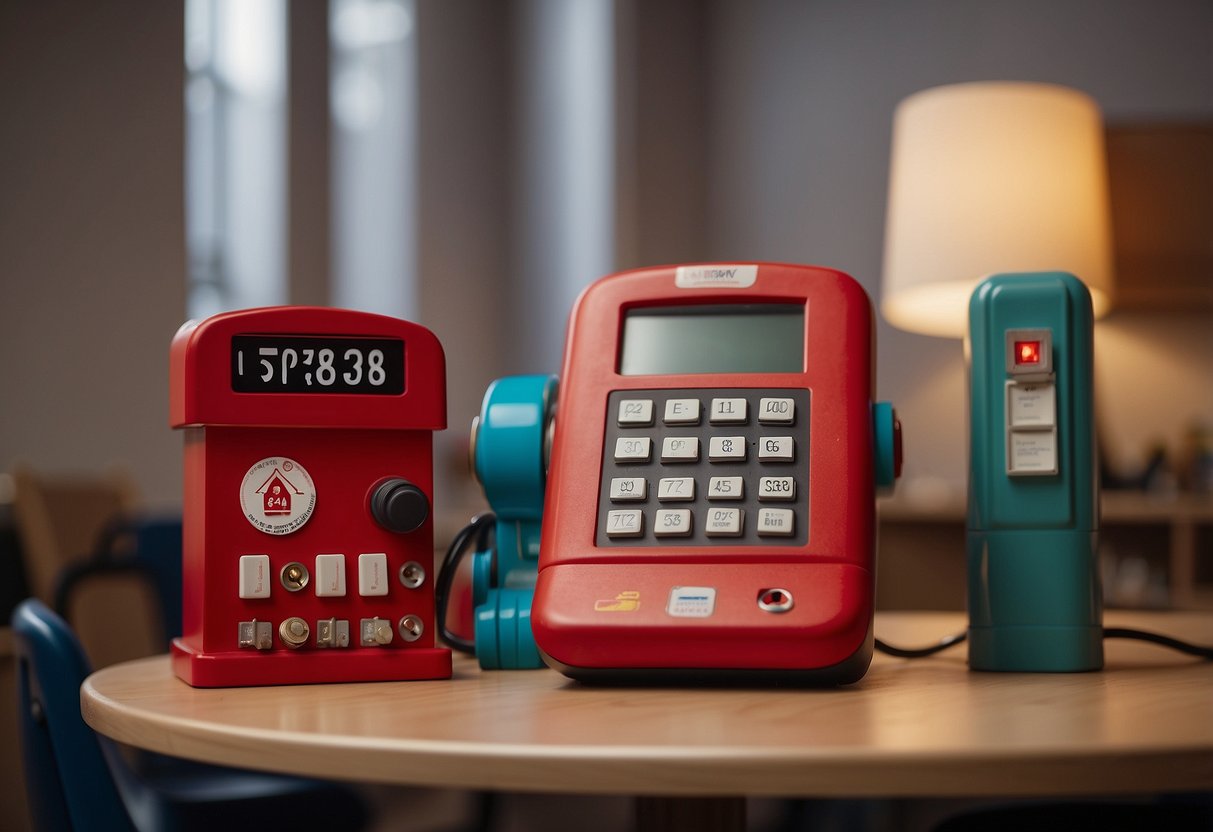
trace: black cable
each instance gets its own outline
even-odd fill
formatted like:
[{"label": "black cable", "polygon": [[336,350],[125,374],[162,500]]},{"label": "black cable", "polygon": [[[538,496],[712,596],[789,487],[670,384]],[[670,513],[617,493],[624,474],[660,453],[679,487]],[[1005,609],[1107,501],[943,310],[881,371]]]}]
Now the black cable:
[{"label": "black cable", "polygon": [[494,530],[496,517],[492,512],[482,512],[474,517],[452,540],[444,556],[435,588],[436,616],[441,637],[455,650],[474,655],[475,651],[474,641],[461,637],[449,629],[447,623],[447,611],[450,593],[454,577],[471,541],[475,542],[474,551],[481,551],[487,548]]},{"label": "black cable", "polygon": [[[1107,627],[1102,630],[1104,639],[1117,638],[1141,640],[1207,660],[1213,660],[1213,647],[1197,645],[1164,635],[1135,629]],[[887,644],[879,639],[875,639],[875,648],[885,654],[900,658],[920,658],[930,656],[966,641],[968,633],[962,632],[944,638],[934,645],[920,648],[902,648]]]},{"label": "black cable", "polygon": [[1213,660],[1213,647],[1203,646],[1189,643],[1165,635],[1127,628],[1104,628],[1103,634],[1105,639],[1112,638],[1135,639],[1152,643],[1207,660]]},{"label": "black cable", "polygon": [[920,648],[903,648],[890,645],[879,639],[875,639],[875,648],[885,654],[900,658],[920,658],[930,656],[961,643],[967,640],[967,633],[961,632],[941,639],[937,644]]}]

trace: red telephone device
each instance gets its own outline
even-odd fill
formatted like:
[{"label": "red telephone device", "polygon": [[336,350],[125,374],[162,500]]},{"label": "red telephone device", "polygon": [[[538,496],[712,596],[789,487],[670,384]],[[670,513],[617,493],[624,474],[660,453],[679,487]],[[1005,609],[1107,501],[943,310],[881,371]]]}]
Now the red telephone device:
[{"label": "red telephone device", "polygon": [[900,467],[900,429],[891,406],[873,402],[873,312],[865,292],[849,275],[827,268],[760,263],[677,266],[636,270],[604,278],[584,291],[572,313],[555,416],[532,623],[534,638],[547,662],[573,678],[593,680],[780,676],[815,683],[848,683],[863,677],[870,662],[873,644],[875,487],[891,487]]},{"label": "red telephone device", "polygon": [[172,644],[174,672],[194,687],[447,678],[451,673],[450,651],[434,645],[432,432],[446,427],[444,355],[436,336],[419,325],[379,315],[323,308],[285,307],[230,312],[183,326],[171,343],[170,423],[185,430],[183,636]]}]

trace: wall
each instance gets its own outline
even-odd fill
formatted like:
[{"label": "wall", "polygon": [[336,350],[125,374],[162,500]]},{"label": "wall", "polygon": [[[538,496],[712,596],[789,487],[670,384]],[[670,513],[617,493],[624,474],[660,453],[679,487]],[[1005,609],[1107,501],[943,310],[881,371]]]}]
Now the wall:
[{"label": "wall", "polygon": [[[899,100],[922,88],[959,81],[1001,79],[1052,82],[1076,87],[1096,97],[1108,122],[1213,119],[1213,6],[1204,0],[1088,0],[973,3],[964,0],[740,3],[718,0],[710,9],[708,132],[710,185],[707,257],[757,258],[826,264],[850,272],[878,301],[892,114]],[[1155,435],[1174,444],[1191,418],[1213,421],[1213,317],[1206,313],[1162,317],[1120,313],[1100,327],[1099,382],[1109,457],[1128,467],[1138,463],[1141,448]],[[882,322],[878,331],[878,396],[895,402],[906,428],[905,487],[962,496],[965,473],[963,360],[960,342],[898,332]]]},{"label": "wall", "polygon": [[[1026,0],[1016,3],[874,0],[836,2],[614,0],[617,18],[616,253],[618,267],[687,260],[760,258],[829,264],[851,272],[878,299],[892,110],[901,98],[921,88],[960,80],[1009,78],[1066,83],[1094,94],[1111,122],[1213,118],[1213,6],[1202,0]],[[0,4],[0,457],[0,472],[23,458],[45,469],[97,469],[117,462],[129,467],[149,502],[171,506],[180,500],[180,438],[167,428],[167,344],[184,315],[185,256],[182,229],[182,4],[130,0],[99,4],[20,0]],[[451,425],[440,447],[457,470],[468,422],[486,382],[501,372],[537,371],[517,343],[542,326],[546,344],[563,333],[564,319],[519,322],[502,311],[530,300],[508,288],[521,280],[515,212],[520,185],[511,170],[525,135],[512,91],[520,73],[524,3],[421,1],[417,10],[421,41],[421,317],[447,345]],[[1164,316],[1120,312],[1100,326],[1100,393],[1111,458],[1129,468],[1155,435],[1172,442],[1189,419],[1213,415],[1213,324],[1205,313]],[[902,333],[880,324],[878,393],[897,404],[907,427],[907,478],[955,492],[964,481],[963,379],[960,343]],[[324,90],[294,95],[292,273],[295,300],[321,303],[327,294],[326,184],[303,177],[324,163]],[[323,3],[312,0],[297,32],[293,79],[323,85]]]},{"label": "wall", "polygon": [[0,341],[0,472],[23,460],[45,470],[90,471],[117,464],[130,469],[150,503],[173,504],[180,501],[180,440],[167,426],[168,343],[184,316],[185,266],[182,179],[182,3],[110,2],[100,4],[22,0],[0,4]]}]

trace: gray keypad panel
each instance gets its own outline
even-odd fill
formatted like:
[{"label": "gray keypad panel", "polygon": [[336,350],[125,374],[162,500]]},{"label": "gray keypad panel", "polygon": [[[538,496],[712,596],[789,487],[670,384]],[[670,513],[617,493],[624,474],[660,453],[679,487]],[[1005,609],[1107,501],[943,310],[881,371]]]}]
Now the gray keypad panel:
[{"label": "gray keypad panel", "polygon": [[805,546],[809,537],[809,457],[810,391],[803,389],[741,388],[674,389],[613,391],[608,397],[596,537],[597,546],[736,546],[740,545]]}]

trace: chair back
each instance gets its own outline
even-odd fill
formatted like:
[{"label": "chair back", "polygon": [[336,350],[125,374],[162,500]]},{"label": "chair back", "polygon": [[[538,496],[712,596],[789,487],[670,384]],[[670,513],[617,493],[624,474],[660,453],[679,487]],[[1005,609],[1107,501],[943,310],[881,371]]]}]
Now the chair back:
[{"label": "chair back", "polygon": [[135,623],[145,625],[160,624],[151,643],[157,649],[129,656],[135,658],[154,652],[166,651],[172,639],[182,634],[182,522],[180,517],[131,515],[115,518],[101,533],[91,553],[85,558],[74,562],[61,572],[55,588],[53,609],[62,617],[73,622],[77,611],[74,603],[82,592],[107,580],[131,577],[142,583],[153,594],[158,622],[152,622],[147,614],[132,613]]},{"label": "chair back", "polygon": [[113,518],[132,511],[136,501],[136,489],[130,478],[118,472],[92,476],[48,475],[23,466],[14,468],[13,516],[24,556],[27,580],[34,596],[50,604],[56,579],[63,568],[92,550],[101,532]]},{"label": "chair back", "polygon": [[79,688],[91,669],[77,638],[65,622],[38,599],[27,599],[19,604],[11,615],[17,661],[19,724],[31,818],[36,830],[130,830],[134,829],[97,736],[81,717]]}]

